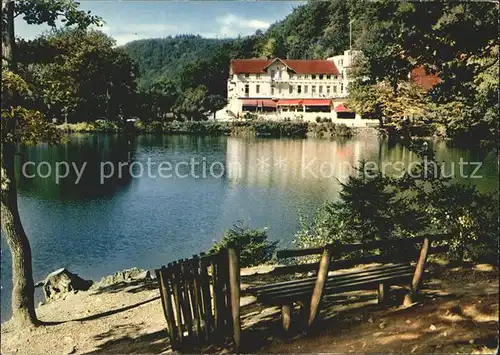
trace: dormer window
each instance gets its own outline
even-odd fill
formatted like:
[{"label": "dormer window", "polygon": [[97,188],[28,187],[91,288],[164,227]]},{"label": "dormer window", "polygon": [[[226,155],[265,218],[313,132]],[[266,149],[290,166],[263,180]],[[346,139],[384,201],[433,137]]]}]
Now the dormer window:
[{"label": "dormer window", "polygon": [[314,74],[312,74],[311,77],[311,79],[316,79],[316,75]]},{"label": "dormer window", "polygon": [[260,74],[256,74],[256,79],[260,79]]},{"label": "dormer window", "polygon": [[249,73],[245,73],[245,78],[249,78],[250,74]]},{"label": "dormer window", "polygon": [[322,80],[323,78],[323,74],[319,74],[319,79]]}]

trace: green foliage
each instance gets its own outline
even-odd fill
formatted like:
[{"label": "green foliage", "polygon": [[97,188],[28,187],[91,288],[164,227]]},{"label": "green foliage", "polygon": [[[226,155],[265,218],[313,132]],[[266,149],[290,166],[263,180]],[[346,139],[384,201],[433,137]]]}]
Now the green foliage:
[{"label": "green foliage", "polygon": [[221,241],[214,244],[211,248],[209,252],[217,252],[231,244],[239,248],[240,252],[240,266],[245,267],[254,266],[268,262],[272,259],[275,250],[277,246],[278,242],[269,242],[266,229],[252,229],[242,223],[239,223],[226,231]]},{"label": "green foliage", "polygon": [[[101,32],[72,29],[55,30],[32,41],[20,42],[19,51],[35,54],[29,56],[25,55],[21,58],[20,72],[22,76],[29,79],[33,86],[33,94],[37,102],[37,107],[51,117],[62,119],[67,115],[70,122],[81,120],[91,121],[99,118],[116,119],[120,116],[130,115],[132,111],[132,100],[135,90],[135,67],[131,60],[121,50],[114,48],[114,40]],[[50,58],[44,59],[45,52],[51,53]]]},{"label": "green foliage", "polygon": [[476,187],[452,183],[442,178],[424,178],[426,170],[429,176],[433,176],[432,165],[427,167],[423,164],[417,166],[412,175],[406,174],[402,177],[383,176],[379,171],[369,171],[365,164],[361,163],[356,174],[349,177],[346,183],[341,185],[339,202],[327,203],[319,209],[311,224],[302,219],[301,228],[295,236],[295,244],[302,248],[312,247],[335,241],[347,242],[347,243],[410,237],[420,234],[448,232],[453,233],[453,238],[450,242],[450,258],[458,260],[469,260],[495,262],[498,256],[497,247],[498,219],[499,209],[497,196],[480,193]]},{"label": "green foliage", "polygon": [[[437,123],[444,126],[448,137],[460,142],[495,141],[498,136],[498,38],[497,34],[498,18],[498,3],[424,2],[396,2],[380,1],[369,4],[362,12],[365,19],[362,24],[363,29],[356,41],[356,47],[364,52],[351,72],[357,79],[349,88],[351,106],[358,111],[374,118],[387,118],[397,125],[409,115],[417,115],[429,122]],[[408,85],[408,72],[418,66],[423,66],[431,73],[437,73],[441,81],[425,96],[413,89],[401,93],[401,83]],[[414,107],[416,112],[406,112]],[[462,35],[471,32],[471,37]]]},{"label": "green foliage", "polygon": [[181,35],[181,36],[161,38],[162,39],[147,39],[131,42],[126,44],[123,49],[138,65],[140,73],[139,86],[143,89],[147,89],[159,78],[168,78],[174,81],[183,75],[179,75],[188,63],[192,63],[201,59],[199,58],[211,58],[215,50],[231,40],[206,39],[199,36],[189,35]]},{"label": "green foliage", "polygon": [[[350,138],[354,136],[355,132],[354,129],[344,124],[337,124],[332,122],[328,120],[323,123],[309,123],[308,128],[309,132],[310,132],[316,137],[326,137],[324,138],[333,137]],[[317,122],[324,120],[318,116]]]},{"label": "green foliage", "polygon": [[14,12],[15,16],[22,15],[22,17],[28,24],[37,25],[46,24],[52,27],[56,27],[56,20],[60,18],[61,22],[68,26],[76,25],[79,29],[84,29],[93,24],[96,24],[100,22],[100,17],[93,15],[88,11],[78,9],[79,3],[72,0],[40,0],[36,1],[26,0],[17,0],[15,3]]},{"label": "green foliage", "polygon": [[[61,138],[59,132],[54,125],[47,121],[42,113],[36,110],[31,110],[19,105],[7,105],[3,104],[1,112],[1,139],[2,143],[9,143],[13,144],[20,143],[28,145],[32,145],[42,141],[51,144],[57,143]],[[29,95],[29,86],[20,76],[9,71],[2,70],[2,102],[11,96],[17,97]]]}]

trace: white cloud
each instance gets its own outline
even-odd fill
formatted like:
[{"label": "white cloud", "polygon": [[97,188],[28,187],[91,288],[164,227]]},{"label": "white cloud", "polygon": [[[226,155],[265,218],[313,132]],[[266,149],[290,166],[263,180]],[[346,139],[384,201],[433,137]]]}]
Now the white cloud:
[{"label": "white cloud", "polygon": [[232,14],[227,14],[222,17],[216,18],[216,22],[220,25],[219,31],[219,35],[223,37],[235,37],[239,35],[249,35],[253,33],[257,30],[264,30],[268,28],[270,24],[264,21],[256,19],[249,19],[239,16]]}]

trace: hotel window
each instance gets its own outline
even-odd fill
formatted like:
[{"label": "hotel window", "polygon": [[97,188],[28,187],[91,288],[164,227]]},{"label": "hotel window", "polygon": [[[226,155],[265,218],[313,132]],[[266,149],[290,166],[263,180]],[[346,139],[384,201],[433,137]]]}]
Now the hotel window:
[{"label": "hotel window", "polygon": [[337,87],[335,84],[333,87],[333,92],[336,93],[337,93]]},{"label": "hotel window", "polygon": [[281,93],[282,95],[282,89],[280,86],[278,90],[280,91],[278,91],[280,95]]},{"label": "hotel window", "polygon": [[260,92],[260,85],[256,85],[256,93],[259,94]]},{"label": "hotel window", "polygon": [[320,85],[318,88],[319,92],[319,94],[322,94],[323,90],[323,86]]},{"label": "hotel window", "polygon": [[245,78],[249,78],[249,73],[245,73]]},{"label": "hotel window", "polygon": [[273,87],[271,87],[271,95],[274,95],[275,91],[275,88]]},{"label": "hotel window", "polygon": [[316,94],[316,87],[317,86],[313,85],[311,87],[311,92],[313,95]]},{"label": "hotel window", "polygon": [[293,87],[291,84],[289,87],[289,93],[292,94],[293,92]]},{"label": "hotel window", "polygon": [[331,75],[327,75],[326,77],[327,79],[331,79]]},{"label": "hotel window", "polygon": [[316,79],[316,75],[312,74],[311,77],[311,79]]},{"label": "hotel window", "polygon": [[330,95],[330,86],[326,86],[326,94],[329,95]]},{"label": "hotel window", "polygon": [[247,84],[245,84],[245,90],[244,88],[245,92],[245,96],[249,96],[249,85]]},{"label": "hotel window", "polygon": [[344,86],[342,82],[340,85],[340,93],[343,93],[344,90]]},{"label": "hotel window", "polygon": [[289,76],[290,79],[293,79],[294,78],[294,74],[292,73],[290,73]]},{"label": "hotel window", "polygon": [[308,86],[306,85],[304,85],[304,93],[307,94],[308,92]]},{"label": "hotel window", "polygon": [[302,93],[302,87],[303,86],[299,85],[297,87],[297,93],[300,94]]},{"label": "hotel window", "polygon": [[319,74],[319,79],[322,80],[323,78],[323,74]]},{"label": "hotel window", "polygon": [[271,79],[275,79],[275,70],[271,70]]},{"label": "hotel window", "polygon": [[260,79],[260,74],[256,74],[256,79]]}]

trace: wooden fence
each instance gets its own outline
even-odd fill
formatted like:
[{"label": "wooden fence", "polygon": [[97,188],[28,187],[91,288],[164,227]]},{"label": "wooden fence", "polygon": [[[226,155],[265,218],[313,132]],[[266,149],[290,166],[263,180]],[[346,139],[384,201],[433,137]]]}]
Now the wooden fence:
[{"label": "wooden fence", "polygon": [[235,247],[229,247],[214,254],[206,255],[202,253],[189,259],[184,259],[174,262],[155,270],[158,280],[162,304],[165,316],[172,349],[177,350],[191,348],[212,342],[224,341],[228,337],[233,337],[235,351],[239,351],[240,341],[240,282],[239,255]]}]

